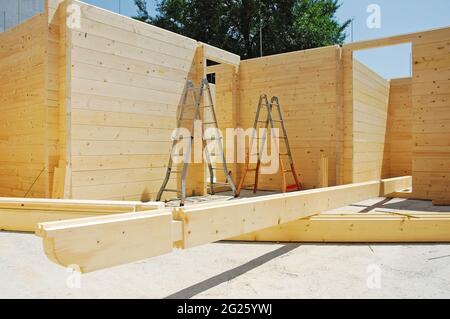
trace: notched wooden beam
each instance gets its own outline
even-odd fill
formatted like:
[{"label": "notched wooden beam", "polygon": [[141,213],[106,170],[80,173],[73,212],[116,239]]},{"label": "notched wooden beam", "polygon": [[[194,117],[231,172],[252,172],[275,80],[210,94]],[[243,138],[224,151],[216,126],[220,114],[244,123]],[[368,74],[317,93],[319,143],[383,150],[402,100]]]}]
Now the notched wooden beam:
[{"label": "notched wooden beam", "polygon": [[[76,265],[84,273],[141,260],[172,252],[174,233],[174,227],[171,212],[167,210],[155,211],[89,218],[59,222],[40,223],[35,233],[43,239],[44,251],[48,258],[54,262],[65,267]],[[174,238],[180,238],[179,234]]]}]

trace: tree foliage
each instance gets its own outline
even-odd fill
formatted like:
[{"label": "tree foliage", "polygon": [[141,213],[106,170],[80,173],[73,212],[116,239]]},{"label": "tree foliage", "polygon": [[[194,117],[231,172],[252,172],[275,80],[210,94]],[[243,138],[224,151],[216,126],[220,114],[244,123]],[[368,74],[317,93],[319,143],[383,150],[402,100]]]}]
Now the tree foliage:
[{"label": "tree foliage", "polygon": [[342,44],[345,39],[345,31],[351,20],[340,23],[336,20],[335,15],[340,6],[339,0],[206,0],[162,0],[158,3],[156,16],[149,16],[145,0],[134,0],[138,10],[138,19],[229,51],[238,54],[244,58],[250,58],[260,56],[260,30],[261,30],[264,55],[268,55],[336,44]]}]

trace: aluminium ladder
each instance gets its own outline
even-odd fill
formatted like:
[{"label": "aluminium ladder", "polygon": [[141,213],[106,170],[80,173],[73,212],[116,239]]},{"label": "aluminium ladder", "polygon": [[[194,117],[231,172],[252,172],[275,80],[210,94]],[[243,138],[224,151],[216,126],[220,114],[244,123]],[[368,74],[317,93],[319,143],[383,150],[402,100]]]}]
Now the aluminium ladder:
[{"label": "aluminium ladder", "polygon": [[[164,192],[172,192],[180,195],[180,206],[184,206],[186,198],[186,179],[192,151],[192,146],[194,139],[195,121],[201,121],[202,125],[202,145],[208,166],[210,182],[210,191],[213,196],[215,193],[214,184],[221,184],[229,186],[236,197],[237,190],[233,182],[229,171],[228,170],[222,143],[222,137],[216,137],[206,138],[204,135],[205,128],[214,128],[217,133],[219,129],[213,99],[208,81],[205,77],[201,82],[198,96],[193,81],[189,80],[187,81],[182,103],[177,122],[177,131],[182,128],[183,121],[192,121],[191,130],[191,134],[188,148],[185,154],[175,154],[176,146],[184,138],[181,136],[173,139],[170,157],[165,178],[157,196],[157,201],[160,201]],[[212,166],[211,156],[220,156],[222,160],[222,167],[228,183],[216,183],[214,172],[217,169]],[[173,173],[181,175],[181,189],[168,189],[167,185]],[[186,118],[187,99],[190,94],[194,107],[194,114],[193,118]],[[184,156],[182,171],[174,171],[172,167],[174,163],[173,157]],[[211,154],[206,145],[207,141],[218,141],[218,150],[219,154]],[[212,121],[206,122],[204,120],[208,110]],[[202,98],[204,103],[201,107]],[[202,116],[201,108],[204,111]]]},{"label": "aluminium ladder", "polygon": [[[274,96],[269,103],[268,95],[264,94],[260,96],[260,97],[254,123],[253,128],[252,135],[250,139],[249,149],[246,155],[246,159],[242,175],[237,192],[237,196],[240,196],[241,191],[244,187],[245,178],[248,172],[255,172],[255,177],[253,186],[253,191],[255,194],[258,188],[259,176],[261,165],[261,158],[265,144],[267,140],[267,133],[270,125],[272,141],[276,144],[276,148],[279,152],[279,141],[284,142],[286,153],[279,153],[279,162],[280,166],[279,171],[281,171],[282,177],[282,184],[281,189],[283,193],[288,192],[288,187],[286,184],[286,173],[292,173],[295,183],[296,184],[292,186],[298,190],[302,190],[302,186],[298,178],[294,164],[291,151],[286,128],[285,129],[284,121],[278,97]],[[257,157],[256,167],[251,169],[250,168],[250,155]],[[280,124],[282,136],[276,136],[274,123],[278,123]],[[259,124],[264,124],[262,137],[257,137],[257,132],[260,127]],[[267,111],[267,116],[265,120],[260,120],[261,114],[264,109]],[[258,148],[258,141],[260,141],[257,153],[250,154],[253,150],[255,142]],[[285,167],[283,159],[287,157],[289,169],[285,169]],[[278,120],[273,118],[273,108],[275,108],[278,116]]]}]

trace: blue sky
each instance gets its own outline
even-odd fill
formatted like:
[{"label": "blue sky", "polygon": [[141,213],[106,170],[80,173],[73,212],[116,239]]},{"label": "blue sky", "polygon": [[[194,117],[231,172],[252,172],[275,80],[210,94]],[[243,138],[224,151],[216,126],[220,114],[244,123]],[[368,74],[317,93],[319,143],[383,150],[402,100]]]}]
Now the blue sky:
[{"label": "blue sky", "polygon": [[[342,5],[337,14],[337,19],[341,21],[353,18],[353,41],[359,41],[437,28],[450,26],[450,0],[341,0]],[[364,63],[385,77],[390,78],[409,76],[411,63],[411,49],[409,44],[400,46],[357,52],[356,57]],[[121,4],[121,13],[129,16],[136,15],[136,10],[133,0],[84,0],[84,1],[112,11],[119,12],[119,1]],[[370,4],[377,4],[381,11],[381,27],[377,29],[368,28],[366,21],[370,14],[366,10]],[[150,12],[154,13],[158,1],[152,0],[147,0]],[[348,30],[347,42],[351,41],[350,30]]]}]

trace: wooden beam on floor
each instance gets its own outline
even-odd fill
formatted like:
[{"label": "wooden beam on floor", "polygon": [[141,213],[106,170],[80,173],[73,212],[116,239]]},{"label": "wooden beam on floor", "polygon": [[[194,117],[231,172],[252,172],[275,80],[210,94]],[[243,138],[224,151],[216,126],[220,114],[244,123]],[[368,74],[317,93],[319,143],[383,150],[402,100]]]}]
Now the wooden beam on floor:
[{"label": "wooden beam on floor", "polygon": [[354,184],[292,193],[280,194],[234,201],[215,206],[177,209],[174,215],[175,219],[183,221],[184,225],[183,249],[189,248],[208,243],[217,241],[262,229],[286,223],[356,202],[379,196],[381,182],[368,182],[366,183]]},{"label": "wooden beam on floor", "polygon": [[83,272],[106,268],[143,259],[170,252],[172,246],[185,249],[275,226],[318,214],[318,213],[382,195],[379,190],[392,188],[390,184],[403,183],[399,180],[395,180],[368,182],[292,193],[274,195],[248,199],[239,199],[228,202],[193,207],[177,208],[172,211],[166,209],[146,212],[46,223],[39,224],[36,234],[42,238],[46,255],[53,261],[66,267],[71,264],[77,264]]},{"label": "wooden beam on floor", "polygon": [[34,232],[38,223],[99,216],[101,215],[120,214],[134,212],[154,210],[164,207],[163,203],[150,202],[148,203],[120,201],[104,201],[80,200],[33,199],[16,198],[0,198],[0,230],[27,232]]},{"label": "wooden beam on floor", "polygon": [[236,241],[281,242],[334,243],[407,243],[440,242],[450,242],[450,213],[406,212],[391,212],[374,213],[364,214],[360,213],[338,214],[322,214],[275,227],[259,232],[248,234],[230,239]]},{"label": "wooden beam on floor", "polygon": [[389,195],[411,188],[412,184],[412,176],[407,176],[403,177],[391,178],[383,180],[381,192],[379,193],[385,194],[382,196],[390,197]]},{"label": "wooden beam on floor", "polygon": [[50,260],[66,267],[76,264],[82,272],[89,272],[168,253],[172,251],[173,241],[179,239],[179,235],[173,235],[173,230],[178,228],[174,224],[170,210],[155,211],[134,213],[66,221],[62,222],[47,223],[38,229],[37,234],[43,238],[43,244],[45,253]]}]

